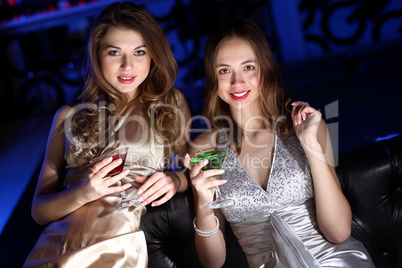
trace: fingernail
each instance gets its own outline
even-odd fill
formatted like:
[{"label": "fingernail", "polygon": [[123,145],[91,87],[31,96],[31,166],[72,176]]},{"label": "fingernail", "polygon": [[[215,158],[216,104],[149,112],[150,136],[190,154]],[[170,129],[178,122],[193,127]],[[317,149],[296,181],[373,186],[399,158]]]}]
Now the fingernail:
[{"label": "fingernail", "polygon": [[157,205],[153,203],[152,202],[151,206],[154,207]]},{"label": "fingernail", "polygon": [[226,180],[222,180],[223,183],[226,183],[228,181]]},{"label": "fingernail", "polygon": [[130,170],[129,169],[125,169],[127,170],[124,170],[124,174],[127,175],[128,174]]},{"label": "fingernail", "polygon": [[[144,205],[144,206],[148,204],[145,200],[144,202],[141,203]],[[141,201],[140,200],[140,202],[141,202]]]},{"label": "fingernail", "polygon": [[218,174],[222,174],[226,171],[222,169],[222,170],[217,171],[220,173]]},{"label": "fingernail", "polygon": [[187,152],[185,155],[185,158],[188,158],[189,156],[189,154]]},{"label": "fingernail", "polygon": [[111,157],[107,157],[106,161],[109,162],[110,162],[114,159]]},{"label": "fingernail", "polygon": [[203,164],[207,164],[208,163],[208,159],[204,159],[203,162]]},{"label": "fingernail", "polygon": [[122,163],[122,159],[120,157],[117,161],[118,163]]},{"label": "fingernail", "polygon": [[[144,193],[143,192],[143,189],[138,189],[137,193],[140,194]],[[141,198],[143,199],[142,196]],[[141,200],[140,199],[140,201],[141,201]]]},{"label": "fingernail", "polygon": [[144,199],[144,197],[139,197],[138,200],[140,202],[142,202]]}]

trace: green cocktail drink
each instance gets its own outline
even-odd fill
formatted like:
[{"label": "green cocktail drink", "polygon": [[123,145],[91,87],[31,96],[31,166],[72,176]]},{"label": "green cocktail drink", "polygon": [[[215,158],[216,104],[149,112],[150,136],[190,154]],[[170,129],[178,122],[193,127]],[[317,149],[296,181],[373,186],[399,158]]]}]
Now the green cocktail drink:
[{"label": "green cocktail drink", "polygon": [[[222,149],[210,148],[209,149],[203,150],[193,154],[190,158],[190,162],[193,166],[207,158],[208,162],[201,170],[200,172],[213,169],[222,169],[228,152],[227,148]],[[219,186],[215,186],[215,201],[208,204],[211,209],[215,209],[234,205],[234,201],[231,199],[223,198],[220,190]],[[208,180],[215,179],[213,180],[220,179],[220,175],[213,176]]]},{"label": "green cocktail drink", "polygon": [[193,165],[205,159],[208,159],[208,164],[202,168],[202,172],[203,171],[211,169],[218,169],[222,167],[224,161],[227,154],[227,151],[223,150],[216,150],[212,151],[203,153],[202,152],[195,155],[196,156],[191,157],[190,161]]}]

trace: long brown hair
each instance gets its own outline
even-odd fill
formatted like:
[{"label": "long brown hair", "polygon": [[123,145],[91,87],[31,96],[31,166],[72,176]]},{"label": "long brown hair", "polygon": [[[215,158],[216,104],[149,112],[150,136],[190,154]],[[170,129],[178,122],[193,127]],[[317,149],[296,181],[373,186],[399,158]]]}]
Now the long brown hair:
[{"label": "long brown hair", "polygon": [[[293,136],[293,128],[290,105],[293,99],[289,92],[285,89],[283,77],[266,38],[260,29],[253,21],[246,18],[227,21],[214,31],[209,37],[206,44],[204,59],[204,66],[206,74],[206,98],[204,110],[204,115],[211,123],[217,129],[228,127],[227,120],[216,120],[218,117],[223,115],[233,119],[231,115],[229,105],[218,97],[218,82],[216,70],[216,58],[222,41],[237,37],[246,40],[252,47],[260,66],[260,99],[262,110],[262,115],[267,121],[271,127],[275,127],[278,134],[282,136]],[[241,146],[239,137],[235,134],[239,131],[234,131],[234,142],[238,150]]]},{"label": "long brown hair", "polygon": [[[92,155],[96,155],[106,144],[100,145],[98,141],[102,131],[108,133],[110,127],[107,120],[99,120],[99,114],[103,112],[108,116],[119,114],[126,106],[130,105],[128,96],[120,92],[107,82],[102,74],[98,57],[98,50],[101,42],[110,27],[117,27],[131,29],[139,33],[142,37],[151,56],[151,65],[149,74],[142,84],[138,88],[136,98],[142,105],[142,115],[150,126],[151,115],[155,117],[155,126],[151,130],[166,144],[172,144],[180,134],[179,126],[175,123],[176,117],[175,111],[163,104],[178,105],[177,95],[173,87],[178,73],[178,67],[163,31],[152,16],[146,9],[131,2],[114,2],[107,7],[98,15],[91,32],[87,48],[86,67],[86,79],[84,88],[79,98],[83,103],[94,103],[99,107],[95,110],[85,109],[75,114],[72,127],[74,136],[79,140],[95,145],[91,148],[85,149],[75,148],[75,152],[80,150],[83,157],[90,151]],[[169,147],[165,149],[165,156],[169,156],[174,148]]]}]

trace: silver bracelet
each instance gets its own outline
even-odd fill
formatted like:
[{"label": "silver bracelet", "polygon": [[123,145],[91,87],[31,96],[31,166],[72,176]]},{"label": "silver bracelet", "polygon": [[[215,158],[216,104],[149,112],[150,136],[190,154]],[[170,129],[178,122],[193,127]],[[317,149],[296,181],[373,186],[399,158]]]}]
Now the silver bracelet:
[{"label": "silver bracelet", "polygon": [[214,216],[216,220],[217,225],[214,230],[213,230],[209,232],[205,232],[200,230],[196,225],[196,217],[194,217],[193,222],[193,226],[196,234],[203,237],[209,237],[217,233],[219,229],[219,219],[215,216]]}]

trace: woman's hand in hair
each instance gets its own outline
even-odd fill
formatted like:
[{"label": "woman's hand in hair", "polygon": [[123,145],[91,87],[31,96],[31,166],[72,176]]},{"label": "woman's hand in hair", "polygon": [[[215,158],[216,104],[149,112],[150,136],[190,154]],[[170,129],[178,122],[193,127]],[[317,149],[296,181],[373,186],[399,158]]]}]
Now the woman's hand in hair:
[{"label": "woman's hand in hair", "polygon": [[313,148],[317,146],[318,142],[318,133],[320,125],[322,121],[322,117],[320,112],[313,108],[306,102],[298,101],[292,103],[293,108],[292,111],[292,119],[295,131],[298,138],[304,147],[307,146]]}]

